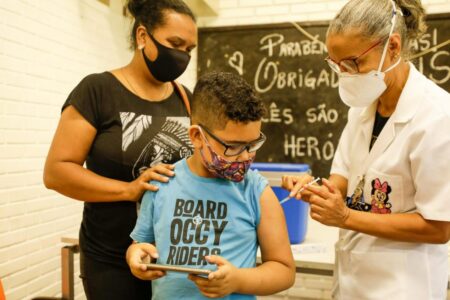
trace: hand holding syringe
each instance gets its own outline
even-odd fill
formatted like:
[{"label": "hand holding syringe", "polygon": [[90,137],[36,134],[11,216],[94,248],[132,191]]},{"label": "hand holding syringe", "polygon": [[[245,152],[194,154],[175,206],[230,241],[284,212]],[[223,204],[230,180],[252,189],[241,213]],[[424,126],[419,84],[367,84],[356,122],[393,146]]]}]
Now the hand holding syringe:
[{"label": "hand holding syringe", "polygon": [[[300,193],[307,187],[312,185],[322,179],[319,177],[317,178],[303,186],[298,192],[299,193]],[[288,196],[280,201],[280,204],[286,203],[289,199],[294,198],[289,195]]]}]

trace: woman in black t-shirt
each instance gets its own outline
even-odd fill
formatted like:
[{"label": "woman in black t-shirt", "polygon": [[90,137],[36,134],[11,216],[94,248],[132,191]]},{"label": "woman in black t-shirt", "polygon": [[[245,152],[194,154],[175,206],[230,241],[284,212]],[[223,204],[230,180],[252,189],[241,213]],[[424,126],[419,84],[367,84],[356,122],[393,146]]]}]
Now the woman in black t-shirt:
[{"label": "woman in black t-shirt", "polygon": [[174,174],[172,163],[191,154],[191,146],[187,133],[190,122],[187,107],[183,100],[183,89],[172,82],[185,71],[190,58],[189,53],[197,44],[197,29],[192,11],[180,0],[130,0],[127,7],[135,19],[131,35],[132,45],[135,51],[130,64],[116,70],[90,75],[83,79],[70,94],[63,106],[61,118],[48,155],[44,172],[44,180],[46,187],[72,198],[85,202],[80,232],[81,274],[87,299],[151,299],[151,284],[133,277],[125,261],[125,251],[132,241],[129,236],[137,217],[137,203],[146,190],[157,191],[156,187],[147,182],[151,180],[165,181]]}]

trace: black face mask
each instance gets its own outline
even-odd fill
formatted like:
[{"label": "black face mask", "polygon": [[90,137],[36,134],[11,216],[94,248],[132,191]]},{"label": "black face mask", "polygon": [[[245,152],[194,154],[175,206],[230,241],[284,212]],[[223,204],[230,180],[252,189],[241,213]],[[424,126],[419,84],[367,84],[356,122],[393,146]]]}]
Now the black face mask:
[{"label": "black face mask", "polygon": [[188,65],[190,60],[190,56],[187,52],[167,47],[155,40],[153,36],[149,34],[150,37],[156,46],[158,51],[158,55],[156,59],[152,62],[146,55],[143,48],[142,53],[146,64],[149,70],[153,77],[159,81],[163,82],[167,82],[172,81],[179,77],[186,69]]}]

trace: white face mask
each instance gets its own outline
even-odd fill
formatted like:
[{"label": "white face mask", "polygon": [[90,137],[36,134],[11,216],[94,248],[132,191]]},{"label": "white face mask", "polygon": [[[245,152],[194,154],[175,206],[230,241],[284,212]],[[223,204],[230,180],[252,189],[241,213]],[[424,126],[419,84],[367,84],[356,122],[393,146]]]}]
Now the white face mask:
[{"label": "white face mask", "polygon": [[394,8],[394,11],[390,33],[385,45],[380,63],[379,64],[378,70],[373,70],[367,73],[361,74],[351,74],[344,72],[339,74],[339,94],[342,100],[347,106],[354,107],[367,107],[371,104],[383,94],[387,87],[384,80],[385,74],[397,66],[400,62],[401,58],[395,63],[383,72],[381,71],[387,51],[390,36],[391,36],[395,26],[396,14],[395,4],[393,4]]},{"label": "white face mask", "polygon": [[342,100],[347,106],[354,107],[367,107],[380,97],[387,88],[386,84],[384,80],[385,74],[397,66],[400,63],[401,59],[400,57],[396,63],[383,72],[374,70],[364,74],[359,74],[339,73],[339,94]]}]

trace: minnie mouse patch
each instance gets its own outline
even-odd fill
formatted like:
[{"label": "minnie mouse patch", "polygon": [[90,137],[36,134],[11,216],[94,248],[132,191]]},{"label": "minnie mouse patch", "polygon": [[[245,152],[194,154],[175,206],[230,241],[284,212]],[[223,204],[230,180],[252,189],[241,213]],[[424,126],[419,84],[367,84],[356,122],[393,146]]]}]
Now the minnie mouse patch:
[{"label": "minnie mouse patch", "polygon": [[371,184],[372,188],[371,193],[371,204],[365,202],[363,190],[364,190],[364,177],[362,177],[355,190],[352,196],[346,198],[346,204],[349,208],[360,211],[363,211],[381,214],[387,214],[391,213],[391,209],[392,205],[389,201],[389,194],[391,193],[392,189],[386,181],[382,183],[379,178],[372,180]]},{"label": "minnie mouse patch", "polygon": [[378,177],[371,182],[372,189],[371,192],[371,212],[381,214],[390,214],[392,205],[389,201],[389,193],[391,193],[392,189],[386,181],[382,183]]}]

